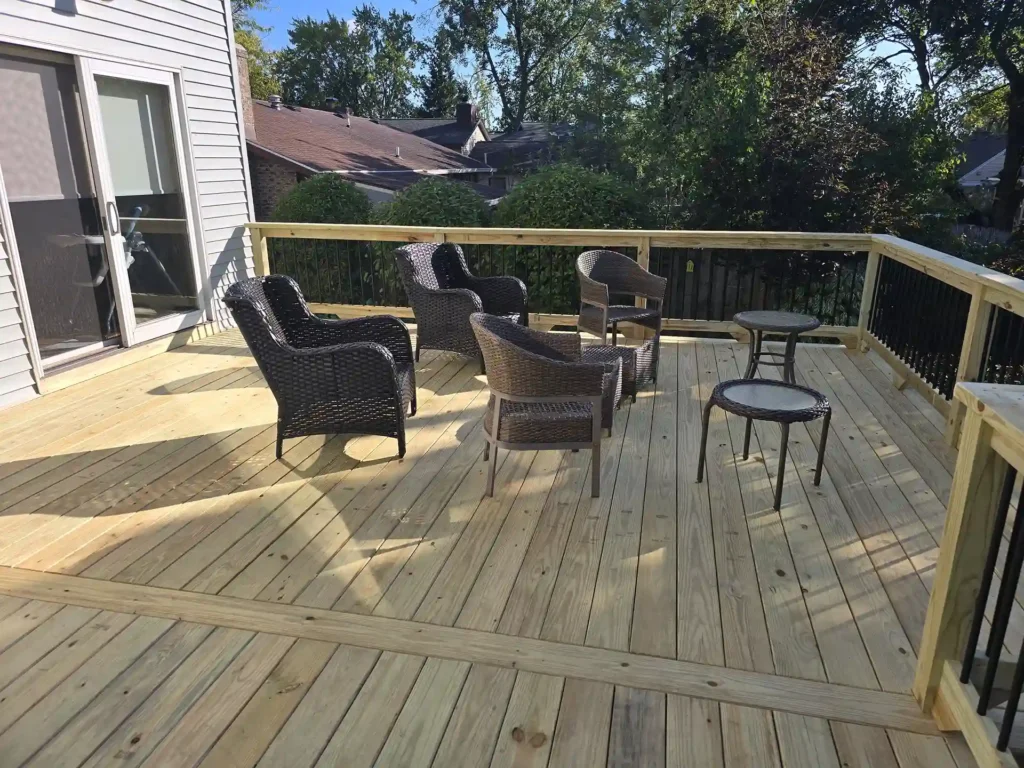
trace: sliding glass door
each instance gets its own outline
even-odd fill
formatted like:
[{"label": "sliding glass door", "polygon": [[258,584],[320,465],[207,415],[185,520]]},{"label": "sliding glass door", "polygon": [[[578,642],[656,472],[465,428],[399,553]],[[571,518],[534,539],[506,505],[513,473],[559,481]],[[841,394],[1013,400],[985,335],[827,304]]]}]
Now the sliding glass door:
[{"label": "sliding glass door", "polygon": [[32,320],[34,341],[45,369],[115,346],[129,346],[200,323],[203,317],[193,209],[185,163],[182,123],[175,77],[168,72],[33,49],[0,45],[0,102],[10,108],[0,110],[0,205],[10,212],[13,245],[24,279],[27,308]]},{"label": "sliding glass door", "polygon": [[80,61],[80,78],[89,129],[97,161],[97,175],[109,247],[121,275],[119,301],[124,332],[131,344],[191,326],[202,320],[191,201],[186,180],[180,121],[172,74],[147,69],[86,59]]},{"label": "sliding glass door", "polygon": [[58,364],[121,343],[122,328],[117,311],[116,274],[112,273],[109,245],[103,231],[102,214],[91,163],[74,60],[69,56],[5,50],[0,51],[0,102],[9,107],[0,111],[0,167],[4,189],[0,191],[0,205],[8,205],[12,231],[7,234],[12,252],[16,252],[24,280],[35,339],[44,366]]}]

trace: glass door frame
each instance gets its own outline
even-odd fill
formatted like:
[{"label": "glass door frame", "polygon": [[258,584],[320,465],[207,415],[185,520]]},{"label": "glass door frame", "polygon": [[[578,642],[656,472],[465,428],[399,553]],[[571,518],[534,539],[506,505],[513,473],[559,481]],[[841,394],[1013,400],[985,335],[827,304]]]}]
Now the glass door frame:
[{"label": "glass door frame", "polygon": [[[93,171],[103,218],[123,345],[128,347],[199,324],[206,319],[208,290],[205,260],[200,258],[200,241],[197,237],[198,224],[192,191],[192,178],[185,151],[185,134],[181,117],[180,90],[173,72],[78,55],[76,61],[87,134],[94,161]],[[167,88],[174,155],[188,232],[187,239],[194,281],[194,288],[198,306],[193,310],[173,314],[141,323],[136,323],[127,268],[124,258],[124,239],[118,214],[108,150],[104,135],[96,80],[98,76],[148,83]]]}]

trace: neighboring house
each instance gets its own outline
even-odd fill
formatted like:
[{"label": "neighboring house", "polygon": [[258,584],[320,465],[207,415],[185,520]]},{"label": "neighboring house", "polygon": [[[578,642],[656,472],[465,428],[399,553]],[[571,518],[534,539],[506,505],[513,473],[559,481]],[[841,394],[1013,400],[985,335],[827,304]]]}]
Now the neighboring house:
[{"label": "neighboring house", "polygon": [[500,191],[480,182],[493,172],[489,166],[421,138],[389,127],[373,120],[352,115],[343,109],[334,112],[286,105],[273,97],[271,102],[243,98],[256,219],[267,220],[281,198],[304,179],[318,173],[332,172],[341,174],[366,191],[373,202],[389,200],[397,192],[426,177],[437,175],[467,183],[490,203],[500,198]]},{"label": "neighboring house", "polygon": [[489,140],[477,142],[470,156],[496,169],[490,181],[491,185],[502,190],[509,190],[528,173],[551,162],[557,155],[559,147],[573,136],[573,128],[565,123],[553,124],[542,122],[524,122],[520,129],[495,136]]},{"label": "neighboring house", "polygon": [[479,116],[477,107],[469,102],[462,102],[456,105],[456,114],[454,118],[416,118],[380,120],[382,124],[417,136],[468,156],[478,142],[491,139],[483,120]]},{"label": "neighboring house", "polygon": [[959,184],[966,188],[975,187],[994,186],[1004,161],[1007,142],[1007,135],[980,131],[973,134],[961,144],[957,151],[965,157],[955,171]]},{"label": "neighboring house", "polygon": [[[219,298],[229,284],[252,273],[252,258],[244,224],[252,218],[230,5],[226,0],[119,0],[111,3],[65,0],[4,3],[0,24],[0,267],[0,406],[23,400],[49,385],[44,380],[65,366],[120,347],[130,347],[205,323],[223,325],[231,322]],[[120,364],[116,358],[104,361],[107,367]]]}]

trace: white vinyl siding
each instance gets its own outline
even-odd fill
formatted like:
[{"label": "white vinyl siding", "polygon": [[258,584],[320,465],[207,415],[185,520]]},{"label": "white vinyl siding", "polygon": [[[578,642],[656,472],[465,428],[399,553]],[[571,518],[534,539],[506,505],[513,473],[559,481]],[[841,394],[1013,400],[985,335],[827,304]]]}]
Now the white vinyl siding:
[{"label": "white vinyl siding", "polygon": [[25,400],[33,396],[36,392],[22,315],[16,299],[14,282],[6,243],[0,230],[0,407]]},{"label": "white vinyl siding", "polygon": [[[194,188],[197,198],[205,250],[204,257],[212,291],[213,320],[228,325],[229,317],[219,298],[232,281],[254,274],[249,239],[243,227],[250,217],[242,134],[235,97],[233,68],[234,46],[223,0],[117,0],[116,4],[78,0],[73,15],[57,9],[56,0],[26,0],[0,3],[0,42],[173,69],[180,75],[189,131],[184,140],[195,170]],[[0,276],[0,318],[4,310],[3,280]],[[0,378],[0,403],[4,396]]]}]

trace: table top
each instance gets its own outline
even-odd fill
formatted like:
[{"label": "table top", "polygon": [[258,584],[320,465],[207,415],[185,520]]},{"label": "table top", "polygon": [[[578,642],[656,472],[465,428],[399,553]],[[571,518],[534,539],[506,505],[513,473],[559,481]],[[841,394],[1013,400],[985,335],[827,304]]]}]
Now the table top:
[{"label": "table top", "polygon": [[773,331],[783,333],[800,333],[816,329],[821,325],[820,321],[813,316],[791,312],[760,310],[739,312],[732,318],[738,325],[749,330]]},{"label": "table top", "polygon": [[745,411],[782,412],[793,413],[821,410],[828,407],[828,402],[824,395],[808,388],[772,380],[756,379],[739,379],[720,383],[715,391],[716,399],[726,407],[732,404],[739,406]]}]

